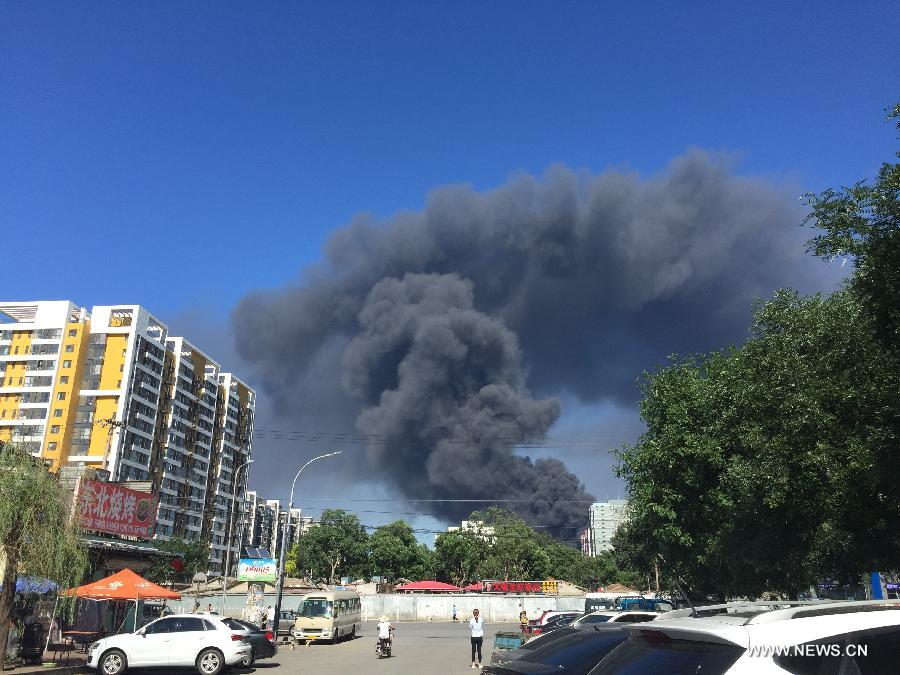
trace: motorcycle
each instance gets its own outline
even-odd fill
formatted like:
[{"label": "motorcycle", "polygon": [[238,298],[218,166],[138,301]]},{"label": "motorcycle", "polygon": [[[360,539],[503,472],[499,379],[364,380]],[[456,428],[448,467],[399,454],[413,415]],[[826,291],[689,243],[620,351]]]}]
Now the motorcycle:
[{"label": "motorcycle", "polygon": [[390,658],[391,656],[392,638],[388,638],[386,639],[379,639],[376,645],[376,655],[378,659],[385,658]]}]

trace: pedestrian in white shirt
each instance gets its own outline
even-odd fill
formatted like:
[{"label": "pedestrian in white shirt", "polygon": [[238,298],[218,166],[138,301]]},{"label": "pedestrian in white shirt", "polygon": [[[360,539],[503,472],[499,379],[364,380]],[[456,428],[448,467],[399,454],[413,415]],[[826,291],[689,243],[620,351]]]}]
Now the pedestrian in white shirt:
[{"label": "pedestrian in white shirt", "polygon": [[481,669],[482,651],[482,647],[484,631],[484,620],[480,615],[479,609],[473,609],[473,615],[469,622],[469,627],[471,635],[471,645],[472,663],[471,668],[476,669]]}]

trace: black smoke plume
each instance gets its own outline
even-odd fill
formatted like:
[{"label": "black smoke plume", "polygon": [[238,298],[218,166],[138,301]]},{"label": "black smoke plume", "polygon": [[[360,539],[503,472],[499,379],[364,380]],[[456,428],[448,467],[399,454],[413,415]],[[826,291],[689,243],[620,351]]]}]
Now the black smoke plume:
[{"label": "black smoke plume", "polygon": [[[263,387],[285,414],[306,420],[351,416],[359,433],[369,437],[367,476],[389,481],[406,498],[530,499],[517,508],[530,522],[557,527],[584,523],[586,507],[566,500],[589,499],[579,481],[557,460],[530,461],[513,454],[516,445],[542,438],[561,412],[557,400],[531,398],[569,393],[584,401],[610,400],[631,405],[637,397],[634,383],[641,370],[659,365],[667,354],[716,348],[745,336],[751,301],[782,285],[819,286],[824,276],[804,254],[796,201],[766,182],[734,175],[728,164],[696,150],[673,161],[663,174],[650,179],[613,170],[592,177],[556,166],[541,180],[525,176],[484,194],[457,185],[433,191],[423,211],[402,213],[382,223],[362,216],[330,237],[325,262],[307,271],[296,286],[247,296],[234,312],[238,351],[256,370]],[[439,512],[451,519],[466,511],[447,504]]]}]

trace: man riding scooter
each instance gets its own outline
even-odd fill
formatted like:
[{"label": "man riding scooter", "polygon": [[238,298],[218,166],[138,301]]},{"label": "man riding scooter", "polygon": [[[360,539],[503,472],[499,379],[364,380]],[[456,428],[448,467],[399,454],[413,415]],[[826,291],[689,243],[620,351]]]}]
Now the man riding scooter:
[{"label": "man riding scooter", "polygon": [[391,652],[394,627],[390,624],[386,615],[382,615],[377,626],[378,632],[378,643],[376,647],[376,653],[379,658],[391,656]]}]

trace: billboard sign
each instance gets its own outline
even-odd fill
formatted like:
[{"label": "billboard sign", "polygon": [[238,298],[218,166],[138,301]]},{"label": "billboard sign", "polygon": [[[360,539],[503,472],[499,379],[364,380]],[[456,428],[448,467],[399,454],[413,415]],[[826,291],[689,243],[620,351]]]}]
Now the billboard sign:
[{"label": "billboard sign", "polygon": [[275,560],[270,558],[259,558],[257,559],[240,559],[238,569],[238,580],[252,582],[264,582],[275,583],[277,576],[277,564]]},{"label": "billboard sign", "polygon": [[539,594],[557,594],[557,582],[553,581],[482,581],[482,592],[491,593]]},{"label": "billboard sign", "polygon": [[118,484],[81,479],[77,501],[77,510],[82,529],[116,535],[150,539],[156,522],[156,504],[152,495],[124,487]]}]

